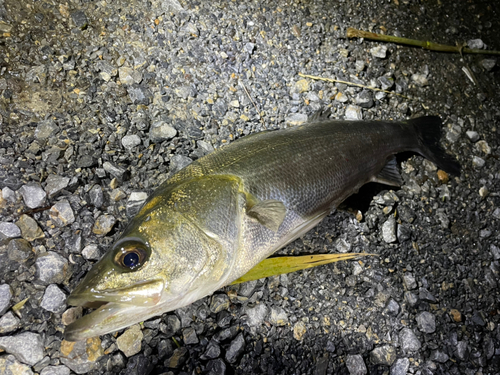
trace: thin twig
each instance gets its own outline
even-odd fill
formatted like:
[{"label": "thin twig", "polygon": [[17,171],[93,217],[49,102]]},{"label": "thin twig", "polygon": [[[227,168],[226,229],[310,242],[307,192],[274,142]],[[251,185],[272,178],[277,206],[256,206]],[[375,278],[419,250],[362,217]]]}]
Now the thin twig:
[{"label": "thin twig", "polygon": [[265,129],[267,130],[263,119],[260,115],[259,111],[255,103],[251,97],[248,91],[245,86],[240,79],[239,83],[242,87],[253,105],[256,111],[260,118],[262,124],[264,128]]},{"label": "thin twig", "polygon": [[400,37],[379,34],[360,30],[352,28],[347,28],[347,38],[364,38],[378,41],[409,45],[420,47],[429,50],[444,52],[460,53],[479,54],[483,54],[500,55],[500,51],[476,49],[472,49],[461,46],[455,46],[445,45],[428,41],[424,41]]},{"label": "thin twig", "polygon": [[301,77],[308,78],[316,80],[321,80],[330,82],[346,84],[347,85],[354,86],[370,90],[383,92],[389,94],[396,95],[409,100],[413,100],[412,99],[406,96],[394,92],[376,88],[375,87],[367,86],[347,81],[321,77],[309,75],[301,73],[297,73]]}]

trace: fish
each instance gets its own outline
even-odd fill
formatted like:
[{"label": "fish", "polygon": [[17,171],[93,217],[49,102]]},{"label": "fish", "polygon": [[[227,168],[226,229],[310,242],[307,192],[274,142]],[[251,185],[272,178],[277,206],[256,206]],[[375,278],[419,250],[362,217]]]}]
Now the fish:
[{"label": "fish", "polygon": [[96,308],[65,327],[64,337],[68,341],[78,341],[116,331],[145,320],[188,305],[229,284],[248,272],[261,261],[314,227],[343,201],[368,182],[378,182],[395,186],[403,185],[394,154],[407,151],[418,153],[452,175],[460,175],[460,164],[439,145],[443,123],[438,116],[428,116],[402,121],[346,121],[329,119],[327,114],[318,113],[304,125],[278,130],[268,130],[245,136],[198,159],[169,178],[154,191],[111,248],[91,269],[66,300],[69,305]]}]

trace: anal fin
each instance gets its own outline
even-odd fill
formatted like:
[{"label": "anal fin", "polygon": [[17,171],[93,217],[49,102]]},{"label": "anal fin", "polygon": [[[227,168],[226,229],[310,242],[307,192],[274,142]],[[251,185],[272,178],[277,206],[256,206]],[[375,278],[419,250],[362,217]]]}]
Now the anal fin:
[{"label": "anal fin", "polygon": [[371,181],[393,186],[401,186],[403,183],[401,176],[398,170],[397,165],[396,159],[393,155],[388,161],[384,168],[381,170],[377,176],[373,177]]}]

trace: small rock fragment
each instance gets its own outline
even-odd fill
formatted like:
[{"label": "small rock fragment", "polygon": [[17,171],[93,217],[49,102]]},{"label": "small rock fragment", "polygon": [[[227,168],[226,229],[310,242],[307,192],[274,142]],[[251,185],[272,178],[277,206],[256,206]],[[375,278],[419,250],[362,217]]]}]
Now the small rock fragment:
[{"label": "small rock fragment", "polygon": [[48,176],[46,180],[45,191],[50,199],[54,197],[61,191],[67,187],[70,181],[69,177],[64,177],[52,174]]},{"label": "small rock fragment", "polygon": [[19,193],[22,195],[25,205],[32,209],[40,207],[46,202],[46,192],[42,189],[40,185],[36,184],[28,184],[23,186],[19,189]]},{"label": "small rock fragment", "polygon": [[247,307],[245,309],[246,319],[246,323],[251,327],[259,326],[263,323],[266,316],[268,312],[268,308],[263,304],[259,304],[254,307],[251,308]]},{"label": "small rock fragment", "polygon": [[473,165],[477,168],[482,168],[485,164],[485,160],[477,156],[473,156],[472,161]]},{"label": "small rock fragment", "polygon": [[29,242],[23,239],[12,239],[9,243],[7,249],[8,254],[8,258],[13,261],[22,263],[28,260],[33,253],[32,248]]},{"label": "small rock fragment", "polygon": [[127,216],[131,217],[135,216],[143,205],[148,196],[147,193],[143,192],[132,192],[126,204],[126,208]]},{"label": "small rock fragment", "polygon": [[14,238],[21,237],[21,231],[19,227],[15,224],[10,222],[0,222],[0,242]]},{"label": "small rock fragment", "polygon": [[297,126],[307,122],[308,116],[304,114],[299,113],[295,113],[291,115],[285,118],[286,125],[287,124],[291,126]]},{"label": "small rock fragment", "polygon": [[75,218],[71,207],[68,201],[65,200],[58,202],[54,205],[53,205],[49,211],[49,215],[50,215],[53,222],[60,227],[68,225],[74,222]]},{"label": "small rock fragment", "polygon": [[295,339],[299,341],[301,341],[304,337],[304,336],[307,331],[307,329],[304,322],[300,321],[296,323],[295,322],[293,329],[293,334]]},{"label": "small rock fragment", "polygon": [[59,365],[57,366],[48,366],[43,369],[40,373],[40,375],[69,375],[71,370],[67,367],[63,365]]},{"label": "small rock fragment", "polygon": [[65,310],[66,306],[65,302],[66,300],[66,295],[58,286],[54,284],[50,284],[46,289],[41,302],[40,306],[46,310],[55,313],[61,313]]},{"label": "small rock fragment", "polygon": [[386,58],[387,52],[387,46],[383,45],[379,45],[370,49],[370,53],[375,57],[383,59]]},{"label": "small rock fragment", "polygon": [[407,375],[407,373],[409,368],[410,362],[408,358],[398,358],[393,364],[390,371],[390,375]]},{"label": "small rock fragment", "polygon": [[474,49],[483,49],[484,47],[484,43],[481,39],[477,38],[479,39],[472,39],[467,41],[467,44],[469,48]]},{"label": "small rock fragment", "polygon": [[29,241],[33,241],[40,238],[44,238],[44,233],[38,225],[36,221],[29,216],[25,214],[23,214],[16,223],[19,228],[20,228],[22,236],[25,240]]},{"label": "small rock fragment", "polygon": [[195,344],[199,343],[199,341],[195,331],[193,327],[187,327],[189,328],[185,328],[182,332],[183,337],[185,345]]},{"label": "small rock fragment", "polygon": [[351,105],[349,105],[346,109],[345,116],[345,120],[362,120],[363,116],[361,108],[357,106]]},{"label": "small rock fragment", "polygon": [[186,156],[182,155],[173,155],[170,161],[170,169],[171,173],[175,173],[179,171],[188,165],[192,163],[192,159]]},{"label": "small rock fragment", "polygon": [[175,349],[173,355],[165,362],[165,366],[169,367],[170,368],[177,368],[181,366],[185,362],[187,358],[189,353],[187,348],[186,347],[183,347]]},{"label": "small rock fragment", "polygon": [[402,349],[406,352],[413,352],[418,350],[422,347],[420,342],[413,331],[409,328],[404,328],[400,331],[399,335],[401,346]]},{"label": "small rock fragment", "polygon": [[152,142],[160,142],[171,139],[177,135],[177,130],[166,123],[162,121],[160,121],[153,124],[150,130],[149,136]]},{"label": "small rock fragment", "polygon": [[475,131],[466,131],[466,134],[471,141],[473,142],[477,142],[479,139],[479,134]]},{"label": "small rock fragment", "polygon": [[405,285],[407,290],[411,290],[416,288],[417,286],[417,284],[413,274],[409,273],[405,273],[403,277],[403,281]]},{"label": "small rock fragment", "polygon": [[429,312],[425,311],[420,313],[416,316],[416,318],[417,324],[420,331],[423,332],[427,333],[431,333],[435,332],[436,327],[435,316]]},{"label": "small rock fragment", "polygon": [[135,134],[131,135],[127,135],[122,138],[121,142],[124,148],[130,151],[131,150],[135,147],[141,144],[141,140],[139,136]]},{"label": "small rock fragment", "polygon": [[140,325],[136,324],[126,330],[122,335],[117,338],[116,342],[119,350],[123,352],[126,357],[130,357],[140,352],[141,350],[141,343],[143,338],[143,334]]},{"label": "small rock fragment", "polygon": [[358,355],[347,355],[346,360],[346,365],[350,375],[364,375],[368,373],[368,371],[364,361],[361,355],[357,354]]},{"label": "small rock fragment", "polygon": [[104,354],[101,345],[101,340],[97,337],[89,339],[75,342],[70,342],[65,340],[61,341],[60,350],[61,355],[59,360],[65,365],[78,374],[82,374],[90,372],[95,366],[97,360]]},{"label": "small rock fragment", "polygon": [[61,284],[65,280],[68,275],[68,262],[65,258],[54,252],[49,251],[49,252],[39,255],[35,262],[36,272],[36,276],[38,280],[45,284]]},{"label": "small rock fragment", "polygon": [[370,358],[372,363],[376,365],[380,364],[383,365],[390,366],[396,359],[396,350],[394,346],[388,345],[382,345],[384,346],[376,347],[370,354]]},{"label": "small rock fragment", "polygon": [[269,320],[271,324],[278,326],[283,326],[287,324],[288,324],[288,316],[286,312],[283,308],[279,307],[278,308],[274,307],[272,309],[271,307],[271,312]]},{"label": "small rock fragment", "polygon": [[363,108],[370,108],[374,105],[372,93],[366,90],[363,90],[362,92],[357,95],[355,99],[355,103],[359,106]]},{"label": "small rock fragment", "polygon": [[397,225],[394,217],[392,215],[382,226],[382,236],[383,240],[387,243],[393,243],[397,241],[397,237],[396,228]]},{"label": "small rock fragment", "polygon": [[305,92],[309,90],[309,84],[308,80],[304,79],[297,81],[294,85],[292,89],[292,93],[301,93]]},{"label": "small rock fragment", "polygon": [[495,66],[497,61],[495,61],[497,60],[492,58],[490,59],[483,59],[480,63],[483,68],[487,71],[491,71]]},{"label": "small rock fragment", "polygon": [[9,284],[1,284],[0,287],[0,315],[2,315],[6,312],[10,305],[10,301],[12,297],[12,291]]},{"label": "small rock fragment", "polygon": [[105,235],[110,232],[112,228],[116,222],[116,220],[114,216],[106,214],[99,216],[97,220],[95,222],[92,230],[94,234],[101,235]]},{"label": "small rock fragment", "polygon": [[33,365],[40,361],[44,356],[44,350],[43,341],[40,335],[32,332],[24,332],[14,336],[6,336],[0,337],[0,348],[13,355],[20,361],[29,365]]},{"label": "small rock fragment", "polygon": [[237,337],[231,342],[228,349],[227,348],[225,359],[230,363],[234,363],[243,352],[245,348],[245,341],[243,335],[243,333],[239,333]]},{"label": "small rock fragment", "polygon": [[[14,331],[20,327],[20,319],[14,315],[10,310],[9,312],[5,313],[0,319],[0,334],[2,334],[9,333]],[[0,304],[2,303],[1,298],[1,293],[0,296]],[[0,315],[2,314],[0,311]]]},{"label": "small rock fragment", "polygon": [[220,312],[221,311],[226,310],[230,307],[230,302],[228,296],[225,294],[214,294],[211,301],[210,306],[210,310],[211,312],[216,314]]},{"label": "small rock fragment", "polygon": [[[0,357],[0,370],[2,374],[9,375],[32,375],[34,374],[30,367],[30,366],[23,364],[16,360],[15,356],[11,355],[5,355]],[[0,24],[1,26],[1,21]]]}]

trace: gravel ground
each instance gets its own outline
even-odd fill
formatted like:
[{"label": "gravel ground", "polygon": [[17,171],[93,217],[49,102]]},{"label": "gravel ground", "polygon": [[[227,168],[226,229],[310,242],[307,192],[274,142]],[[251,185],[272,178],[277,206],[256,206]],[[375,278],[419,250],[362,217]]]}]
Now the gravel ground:
[{"label": "gravel ground", "polygon": [[[500,374],[500,253],[499,68],[492,56],[445,54],[415,48],[344,38],[348,27],[451,44],[463,41],[476,48],[499,49],[500,7],[496,2],[435,0],[351,1],[182,1],[166,0],[94,1],[0,0],[0,349],[0,374],[233,374]],[[420,157],[407,155],[401,159],[404,187],[394,192],[386,186],[370,186],[306,235],[280,252],[290,254],[364,251],[380,255],[226,288],[192,305],[115,334],[76,343],[63,341],[63,328],[83,311],[65,306],[65,298],[116,237],[147,196],[163,180],[193,160],[241,136],[269,128],[281,128],[302,123],[316,110],[329,107],[334,118],[403,119],[428,114],[439,114],[445,122],[443,146],[460,160],[464,170],[459,178],[451,178]],[[301,78],[299,72],[384,88],[403,97],[340,84]],[[475,84],[463,71],[464,66],[475,76]]]}]

